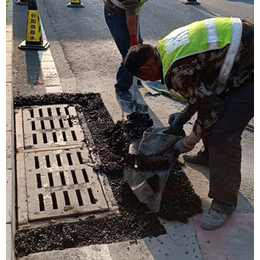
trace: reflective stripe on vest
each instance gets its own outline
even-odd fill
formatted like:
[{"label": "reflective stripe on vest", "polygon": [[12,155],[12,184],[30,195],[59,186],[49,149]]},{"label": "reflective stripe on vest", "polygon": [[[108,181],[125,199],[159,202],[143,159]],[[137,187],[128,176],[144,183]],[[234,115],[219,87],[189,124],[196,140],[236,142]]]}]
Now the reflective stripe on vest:
[{"label": "reflective stripe on vest", "polygon": [[[237,18],[212,18],[201,21],[195,22],[189,25],[180,28],[173,31],[168,35],[158,42],[158,49],[162,61],[163,69],[163,75],[164,79],[168,70],[174,62],[182,58],[195,54],[201,53],[210,50],[218,49],[222,48],[231,43],[232,36],[239,34],[236,24],[239,24],[239,20],[242,28],[241,20]],[[238,42],[237,39],[235,45],[239,45],[240,40],[241,36],[240,37]],[[183,96],[182,99],[186,99]]]},{"label": "reflective stripe on vest", "polygon": [[219,74],[218,84],[216,89],[215,90],[216,94],[220,94],[225,90],[227,81],[230,73],[235,61],[240,44],[241,40],[242,32],[242,23],[240,19],[238,18],[231,18],[232,20],[233,25],[232,34],[230,45],[226,55]]}]

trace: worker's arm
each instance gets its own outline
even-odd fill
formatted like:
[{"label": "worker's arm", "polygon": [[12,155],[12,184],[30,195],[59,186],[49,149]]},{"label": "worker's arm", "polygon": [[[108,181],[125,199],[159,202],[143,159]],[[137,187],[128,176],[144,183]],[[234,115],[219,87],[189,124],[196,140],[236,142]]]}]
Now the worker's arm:
[{"label": "worker's arm", "polygon": [[137,27],[137,16],[135,15],[127,15],[126,18],[127,25],[130,39],[130,46],[133,46],[138,44]]},{"label": "worker's arm", "polygon": [[190,145],[198,143],[201,138],[209,134],[214,124],[222,114],[224,110],[224,104],[223,100],[218,97],[214,92],[209,89],[209,84],[206,82],[202,72],[195,69],[190,66],[182,66],[171,70],[171,85],[174,86],[175,91],[177,91],[183,96],[188,99],[189,103],[188,109],[193,111],[191,112],[197,111],[198,113],[197,119],[193,125],[193,129],[186,141]]},{"label": "worker's arm", "polygon": [[126,0],[122,3],[124,3],[126,17],[126,21],[130,39],[130,46],[132,46],[138,44],[137,26],[137,16],[138,10],[139,0]]},{"label": "worker's arm", "polygon": [[137,35],[137,22],[136,24],[137,19],[136,15],[127,15],[126,18],[127,25],[129,33],[129,36],[136,35]]}]

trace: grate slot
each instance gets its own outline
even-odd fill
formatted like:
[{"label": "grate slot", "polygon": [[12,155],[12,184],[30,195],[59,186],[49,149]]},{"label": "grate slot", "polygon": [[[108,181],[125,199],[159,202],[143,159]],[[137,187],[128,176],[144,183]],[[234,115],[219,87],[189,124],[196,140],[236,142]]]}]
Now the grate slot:
[{"label": "grate slot", "polygon": [[56,158],[58,166],[62,166],[62,164],[60,154],[56,154]]},{"label": "grate slot", "polygon": [[77,178],[75,172],[75,170],[71,170],[71,173],[74,184],[78,184]]},{"label": "grate slot", "polygon": [[63,131],[62,133],[63,139],[63,141],[67,141],[66,132]]},{"label": "grate slot", "polygon": [[65,113],[67,115],[69,115],[69,112],[68,107],[64,107]]},{"label": "grate slot", "polygon": [[63,191],[64,198],[65,202],[65,205],[71,205],[68,193],[68,191]]},{"label": "grate slot", "polygon": [[35,121],[31,121],[31,127],[33,131],[36,130]]},{"label": "grate slot", "polygon": [[77,141],[77,137],[76,136],[75,131],[72,130],[71,132],[73,140],[76,141]]},{"label": "grate slot", "polygon": [[45,127],[44,120],[42,120],[40,121],[41,125],[41,129],[44,130],[45,130]]},{"label": "grate slot", "polygon": [[49,155],[46,155],[45,157],[46,163],[46,165],[49,169],[51,167],[50,160],[50,159]]},{"label": "grate slot", "polygon": [[39,163],[39,159],[38,156],[34,156],[35,165],[35,169],[39,169],[40,167]]},{"label": "grate slot", "polygon": [[71,118],[68,118],[69,127],[73,127],[73,120],[72,122]]},{"label": "grate slot", "polygon": [[58,209],[57,201],[56,196],[56,195],[53,191],[53,193],[51,193],[52,202],[53,208],[54,209]]},{"label": "grate slot", "polygon": [[30,109],[29,111],[31,119],[32,118],[34,118],[34,113],[33,109]]},{"label": "grate slot", "polygon": [[42,109],[40,109],[38,110],[39,114],[39,117],[43,117],[43,114]]},{"label": "grate slot", "polygon": [[71,154],[70,153],[66,153],[66,154],[68,161],[69,165],[73,165],[72,158],[71,159]]},{"label": "grate slot", "polygon": [[43,141],[43,143],[47,143],[48,142],[46,133],[42,133]]},{"label": "grate slot", "polygon": [[36,174],[37,184],[37,188],[39,188],[37,189],[42,188],[41,174],[37,173],[39,174]]},{"label": "grate slot", "polygon": [[55,129],[54,123],[53,120],[48,121],[50,122],[50,127],[51,129]]},{"label": "grate slot", "polygon": [[94,198],[94,196],[91,188],[86,189],[88,190],[88,195],[89,193],[90,200],[92,204],[96,204],[98,200]]},{"label": "grate slot", "polygon": [[56,111],[58,116],[62,115],[61,114],[60,107],[56,107]]},{"label": "grate slot", "polygon": [[83,160],[80,152],[77,152],[77,156],[79,160],[79,163],[82,164],[83,164]]},{"label": "grate slot", "polygon": [[43,194],[38,194],[39,205],[39,209],[40,211],[44,211],[45,210],[44,203]]},{"label": "grate slot", "polygon": [[55,142],[57,142],[57,137],[56,132],[52,132],[53,140]]},{"label": "grate slot", "polygon": [[33,134],[32,137],[33,135],[33,144],[37,144],[37,134]]},{"label": "grate slot", "polygon": [[51,108],[47,108],[47,112],[49,116],[52,116],[52,112]]},{"label": "grate slot", "polygon": [[83,206],[83,202],[80,190],[79,189],[75,190],[76,192],[77,197],[79,205],[79,206]]},{"label": "grate slot", "polygon": [[49,183],[50,187],[53,187],[54,185],[53,177],[52,172],[48,172]]},{"label": "grate slot", "polygon": [[82,173],[85,181],[87,184],[89,181],[89,179],[87,173],[85,169],[82,169]]},{"label": "grate slot", "polygon": [[60,174],[61,183],[64,187],[66,184],[66,180],[65,179],[64,172],[62,171],[59,172]]},{"label": "grate slot", "polygon": [[64,128],[64,125],[62,119],[60,117],[59,121],[61,129],[62,128]]}]

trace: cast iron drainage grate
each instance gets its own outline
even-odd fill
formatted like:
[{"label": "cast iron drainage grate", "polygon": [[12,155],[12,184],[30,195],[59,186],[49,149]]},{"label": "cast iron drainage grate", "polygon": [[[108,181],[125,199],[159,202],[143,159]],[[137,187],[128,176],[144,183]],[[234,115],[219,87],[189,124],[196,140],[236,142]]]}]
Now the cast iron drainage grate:
[{"label": "cast iron drainage grate", "polygon": [[22,141],[24,141],[24,149],[38,148],[42,148],[55,147],[63,145],[74,145],[76,144],[81,145],[84,138],[84,134],[79,122],[77,114],[75,109],[73,106],[63,105],[55,105],[51,106],[32,107],[24,108],[18,112],[23,119],[21,123],[23,124],[24,132],[24,137]]},{"label": "cast iron drainage grate", "polygon": [[26,107],[15,110],[16,133],[17,188],[18,224],[20,228],[24,227],[28,227],[40,221],[53,219],[63,221],[65,217],[67,221],[78,221],[78,218],[82,219],[91,217],[104,216],[113,212],[117,211],[117,206],[107,179],[105,175],[95,173],[90,165],[94,163],[89,149],[83,141],[87,134],[87,140],[92,140],[90,133],[85,123],[84,125],[84,132],[79,120],[79,115],[83,121],[83,116],[77,113],[74,106],[64,105],[52,105],[48,106]]}]

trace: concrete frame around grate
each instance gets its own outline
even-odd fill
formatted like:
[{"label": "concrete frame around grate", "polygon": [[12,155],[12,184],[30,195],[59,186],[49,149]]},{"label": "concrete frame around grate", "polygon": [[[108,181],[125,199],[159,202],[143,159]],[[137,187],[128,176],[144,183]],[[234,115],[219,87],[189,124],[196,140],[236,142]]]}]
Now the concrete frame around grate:
[{"label": "concrete frame around grate", "polygon": [[[82,114],[76,112],[75,107],[70,105],[49,105],[45,106],[20,108],[15,111],[17,152],[16,156],[17,170],[17,188],[18,224],[20,228],[26,228],[46,220],[69,221],[77,221],[83,218],[104,216],[111,214],[118,213],[118,208],[107,179],[105,175],[94,172],[92,167],[95,162],[89,148],[83,140],[87,139],[89,143],[93,145],[92,138]],[[54,136],[58,137],[56,139],[48,138]],[[48,136],[43,138],[44,134]],[[55,122],[53,126],[51,122]]]}]

